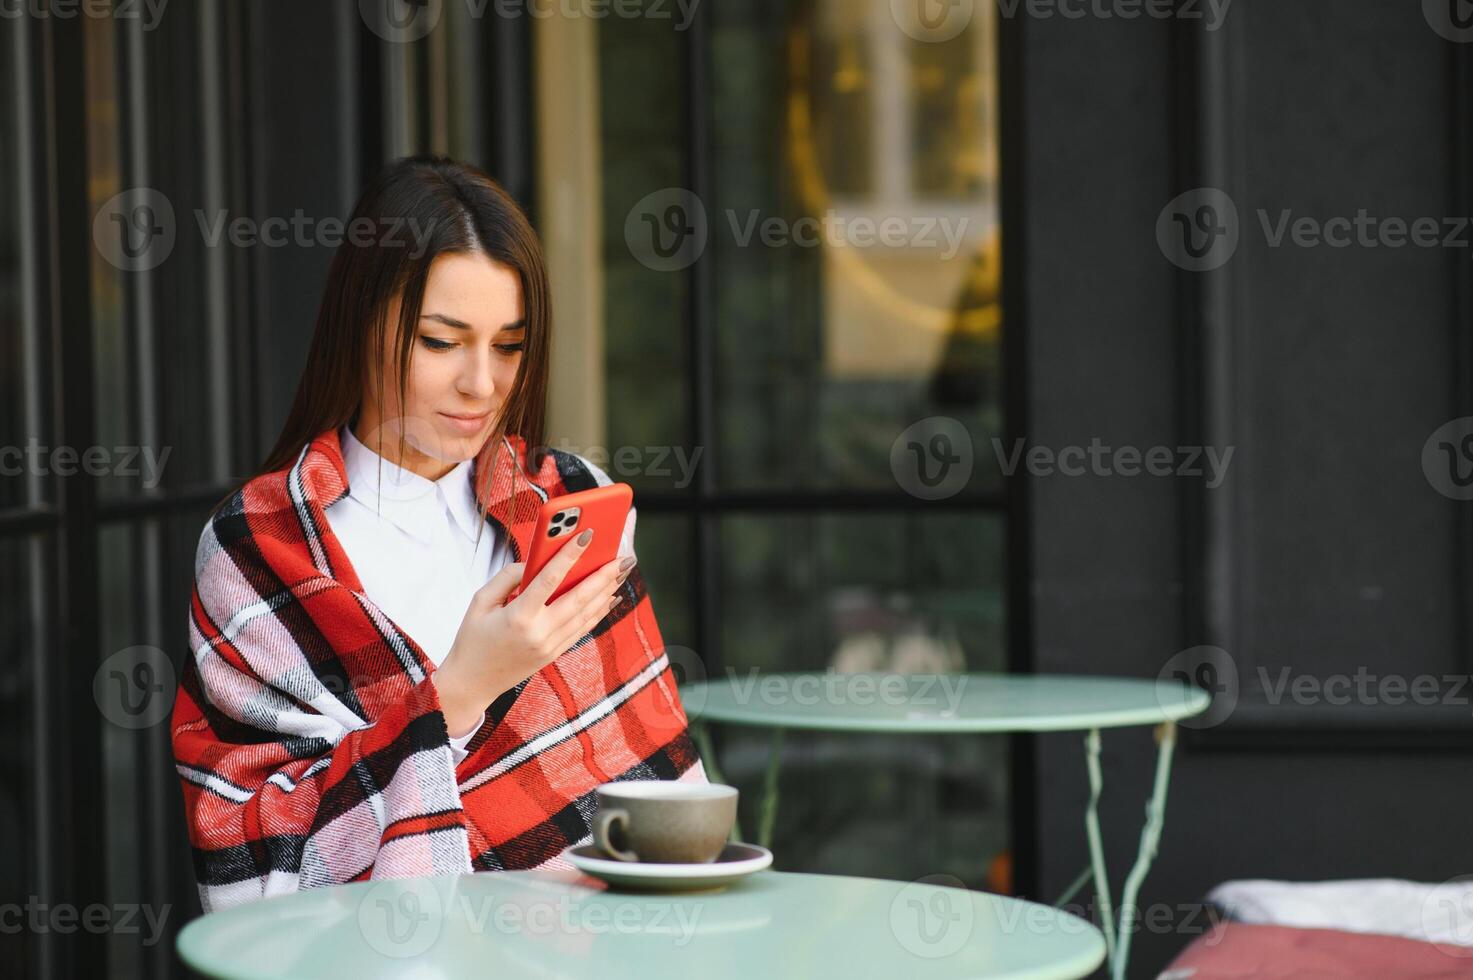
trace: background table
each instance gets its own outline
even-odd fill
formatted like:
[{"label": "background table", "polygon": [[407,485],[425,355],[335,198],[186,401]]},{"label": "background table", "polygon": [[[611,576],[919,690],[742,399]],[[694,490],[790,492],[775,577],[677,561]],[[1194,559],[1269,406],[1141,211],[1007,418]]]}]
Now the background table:
[{"label": "background table", "polygon": [[[680,695],[711,779],[724,783],[705,724],[717,722],[774,730],[759,814],[758,842],[769,846],[777,805],[781,746],[784,729],[906,734],[1085,732],[1085,755],[1090,794],[1084,821],[1091,862],[1056,904],[1063,904],[1092,879],[1114,978],[1124,980],[1139,888],[1155,855],[1163,823],[1177,720],[1204,712],[1211,703],[1206,692],[1178,681],[1072,675],[821,673],[741,674],[680,686]],[[1103,851],[1097,804],[1104,784],[1100,768],[1101,728],[1157,726],[1158,760],[1137,857],[1126,878],[1117,915],[1114,910]]]},{"label": "background table", "polygon": [[768,871],[759,872],[721,891],[668,895],[613,891],[574,871],[527,871],[365,882],[264,900],[198,918],[181,930],[177,947],[186,963],[209,976],[239,980],[405,977],[638,978],[683,976],[709,978],[975,978],[1077,978],[1092,972],[1106,956],[1103,936],[1090,922],[1047,906],[926,883]]}]

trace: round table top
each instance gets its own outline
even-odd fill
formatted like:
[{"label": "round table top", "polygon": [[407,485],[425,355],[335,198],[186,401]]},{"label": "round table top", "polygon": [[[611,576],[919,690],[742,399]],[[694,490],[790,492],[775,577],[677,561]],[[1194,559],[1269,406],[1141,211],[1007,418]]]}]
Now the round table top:
[{"label": "round table top", "polygon": [[934,883],[763,871],[720,890],[673,895],[615,891],[576,871],[544,870],[387,880],[308,890],[227,909],[192,921],[179,934],[178,949],[185,962],[207,976],[239,980],[408,977],[635,978],[682,976],[707,978],[798,977],[1012,978],[1078,978],[1102,963],[1106,948],[1100,931],[1081,918],[1043,905]]},{"label": "round table top", "polygon": [[1200,714],[1211,705],[1207,692],[1180,681],[1100,676],[975,673],[938,674],[830,673],[751,673],[681,685],[679,691],[688,718],[761,727],[897,733],[1016,732],[1065,731],[1160,724]]}]

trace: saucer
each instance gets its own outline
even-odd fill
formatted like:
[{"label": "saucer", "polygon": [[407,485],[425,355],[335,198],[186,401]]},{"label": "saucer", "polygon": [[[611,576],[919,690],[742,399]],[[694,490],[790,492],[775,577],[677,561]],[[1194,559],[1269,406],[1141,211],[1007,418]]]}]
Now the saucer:
[{"label": "saucer", "polygon": [[641,890],[680,891],[720,888],[771,865],[773,857],[768,849],[756,844],[728,842],[712,863],[674,863],[626,862],[608,857],[593,843],[570,846],[562,852],[564,857],[580,871],[614,885]]}]

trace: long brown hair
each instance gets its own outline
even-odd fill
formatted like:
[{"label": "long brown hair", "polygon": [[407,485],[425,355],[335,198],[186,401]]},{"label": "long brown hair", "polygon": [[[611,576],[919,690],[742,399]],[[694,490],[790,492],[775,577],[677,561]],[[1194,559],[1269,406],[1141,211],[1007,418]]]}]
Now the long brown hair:
[{"label": "long brown hair", "polygon": [[[519,435],[527,450],[527,467],[535,473],[542,464],[551,323],[550,292],[541,245],[523,210],[498,183],[478,168],[440,156],[421,155],[392,161],[370,181],[358,201],[347,226],[373,228],[372,241],[359,245],[347,234],[332,259],[307,361],[288,417],[275,445],[256,474],[270,473],[292,465],[304,446],[325,430],[343,425],[354,417],[369,382],[382,392],[382,380],[368,365],[377,364],[387,333],[387,311],[396,292],[401,300],[396,374],[401,406],[406,398],[409,362],[430,265],[440,254],[479,253],[518,272],[526,322],[525,343],[519,370],[490,437],[498,440],[503,433]],[[404,435],[401,430],[399,452],[403,459]]]}]

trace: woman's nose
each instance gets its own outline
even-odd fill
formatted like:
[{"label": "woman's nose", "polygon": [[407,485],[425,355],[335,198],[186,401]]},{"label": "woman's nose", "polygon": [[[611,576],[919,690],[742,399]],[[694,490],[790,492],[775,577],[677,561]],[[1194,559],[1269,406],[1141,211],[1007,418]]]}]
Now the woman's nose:
[{"label": "woman's nose", "polygon": [[459,378],[459,390],[467,396],[482,399],[490,397],[494,391],[494,375],[492,355],[484,351],[469,356]]}]

